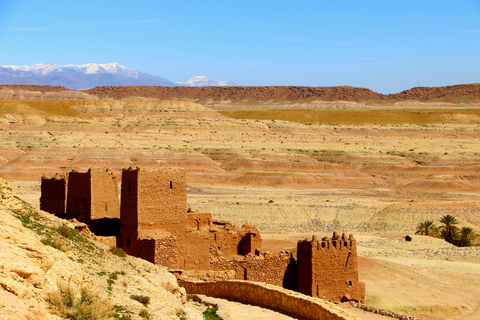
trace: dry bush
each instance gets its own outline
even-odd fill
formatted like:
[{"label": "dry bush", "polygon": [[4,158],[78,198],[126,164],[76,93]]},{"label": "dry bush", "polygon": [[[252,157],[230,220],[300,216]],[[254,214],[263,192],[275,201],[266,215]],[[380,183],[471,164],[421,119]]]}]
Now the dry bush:
[{"label": "dry bush", "polygon": [[113,314],[113,306],[106,299],[101,297],[92,287],[83,286],[77,289],[73,287],[73,283],[69,280],[67,284],[58,283],[58,290],[49,293],[46,300],[57,314],[69,319],[78,320],[102,320],[107,319]]},{"label": "dry bush", "polygon": [[54,237],[48,236],[42,239],[41,242],[45,245],[51,246],[52,247],[63,252],[67,252],[70,249],[68,243],[65,239],[58,235]]}]

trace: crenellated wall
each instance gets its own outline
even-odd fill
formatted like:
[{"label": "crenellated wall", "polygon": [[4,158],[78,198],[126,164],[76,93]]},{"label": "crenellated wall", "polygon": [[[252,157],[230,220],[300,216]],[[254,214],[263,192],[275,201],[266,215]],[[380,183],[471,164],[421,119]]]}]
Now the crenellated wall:
[{"label": "crenellated wall", "polygon": [[360,302],[364,302],[365,290],[365,284],[358,281],[358,271],[357,260],[356,241],[352,234],[347,238],[344,233],[341,238],[335,231],[332,238],[324,237],[321,241],[317,241],[316,236],[310,241],[307,240],[299,241],[297,245],[298,283],[297,291],[312,296],[337,301],[347,301],[354,300]]},{"label": "crenellated wall", "polygon": [[334,304],[327,301],[307,296],[293,291],[262,283],[230,280],[232,281],[203,282],[185,281],[179,281],[179,285],[185,288],[187,294],[201,294],[213,297],[229,299],[275,309],[304,318],[314,320],[361,320],[362,318],[343,310]]}]

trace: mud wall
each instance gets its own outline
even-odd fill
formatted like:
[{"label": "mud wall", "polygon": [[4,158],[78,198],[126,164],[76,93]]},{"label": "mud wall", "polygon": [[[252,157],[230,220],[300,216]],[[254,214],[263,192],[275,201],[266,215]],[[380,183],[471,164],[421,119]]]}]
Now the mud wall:
[{"label": "mud wall", "polygon": [[91,219],[120,219],[120,204],[118,196],[118,183],[114,174],[107,169],[99,168],[92,168],[88,170],[90,174],[91,194]]},{"label": "mud wall", "polygon": [[157,265],[161,265],[170,268],[177,268],[178,263],[178,259],[177,242],[174,236],[167,234],[158,235],[154,238],[140,239],[138,241],[138,253],[137,257],[144,259]]},{"label": "mud wall", "polygon": [[[130,255],[138,256],[140,250],[137,241],[143,239],[153,239],[151,235],[158,231],[166,232],[172,235],[176,240],[177,259],[175,265],[168,265],[173,268],[185,268],[186,248],[187,207],[186,190],[186,175],[184,169],[178,168],[147,169],[134,167],[122,170],[122,193],[120,227],[120,234],[119,245]],[[161,261],[160,257],[155,257],[155,261]]]},{"label": "mud wall", "polygon": [[296,285],[297,271],[295,262],[290,254],[273,255],[268,254],[259,256],[251,255],[234,259],[213,258],[209,270],[218,271],[236,270],[235,279],[240,280],[258,281],[290,289],[296,289]]},{"label": "mud wall", "polygon": [[334,233],[332,238],[325,237],[319,242],[315,237],[310,241],[305,240],[298,243],[297,248],[298,270],[298,291],[304,294],[325,299],[336,301],[345,301],[354,300],[360,302],[364,302],[365,290],[365,284],[358,281],[358,270],[357,261],[356,242],[351,234],[348,239],[345,234],[341,237]]},{"label": "mud wall", "polygon": [[67,219],[72,219],[74,218],[81,222],[85,223],[91,227],[90,205],[91,207],[91,193],[90,176],[89,172],[81,172],[73,171],[69,173],[68,181],[67,194],[67,206],[66,215]]},{"label": "mud wall", "polygon": [[120,205],[118,197],[118,185],[114,175],[104,168],[91,168],[86,172],[79,172],[73,171],[68,174],[67,200],[66,219],[76,219],[87,224],[95,234],[105,236],[117,236],[119,231]]},{"label": "mud wall", "polygon": [[137,249],[138,227],[137,229],[138,221],[137,208],[138,196],[137,198],[138,190],[138,180],[137,171],[129,168],[122,171],[121,199],[120,234],[117,240],[117,247],[121,247],[127,254],[135,256],[138,254]]},{"label": "mud wall", "polygon": [[284,312],[308,319],[317,320],[361,320],[361,318],[343,310],[334,304],[323,300],[314,298],[275,286],[260,283],[237,281],[199,282],[183,281],[179,281],[179,285],[185,288],[188,294],[202,294],[213,297],[232,299],[247,303],[280,310]]},{"label": "mud wall", "polygon": [[181,168],[153,169],[137,168],[138,181],[137,192],[138,201],[137,205],[138,209],[138,223],[139,229],[171,229],[168,227],[180,224],[185,224],[187,219],[186,177],[185,170]]},{"label": "mud wall", "polygon": [[63,175],[57,175],[54,177],[49,177],[43,176],[41,180],[41,190],[40,205],[40,209],[53,214],[61,218],[65,218],[66,216],[67,185],[67,177]]}]

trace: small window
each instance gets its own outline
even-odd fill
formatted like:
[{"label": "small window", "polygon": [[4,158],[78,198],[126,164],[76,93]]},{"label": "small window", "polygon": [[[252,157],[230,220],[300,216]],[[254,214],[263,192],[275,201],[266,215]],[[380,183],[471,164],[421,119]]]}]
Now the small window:
[{"label": "small window", "polygon": [[173,184],[171,180],[170,182],[170,189],[174,188],[173,187]]},{"label": "small window", "polygon": [[131,184],[129,181],[128,186],[128,191],[132,190],[131,189]]},{"label": "small window", "polygon": [[351,286],[352,285],[352,281],[349,281],[349,285]]},{"label": "small window", "polygon": [[130,237],[127,237],[126,242],[126,247],[130,247]]}]

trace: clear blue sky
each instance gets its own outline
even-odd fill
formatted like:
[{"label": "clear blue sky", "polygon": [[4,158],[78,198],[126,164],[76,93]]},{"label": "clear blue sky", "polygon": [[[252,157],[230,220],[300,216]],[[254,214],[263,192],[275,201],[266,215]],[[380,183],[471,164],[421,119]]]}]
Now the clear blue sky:
[{"label": "clear blue sky", "polygon": [[0,65],[11,65],[108,63],[113,62],[174,81],[185,81],[194,76],[203,75],[219,80],[232,80],[242,85],[351,86],[365,87],[381,93],[395,93],[416,86],[439,86],[480,82],[480,0],[387,0],[273,1],[251,0],[193,1],[186,0],[152,1],[110,1],[0,0]]}]

